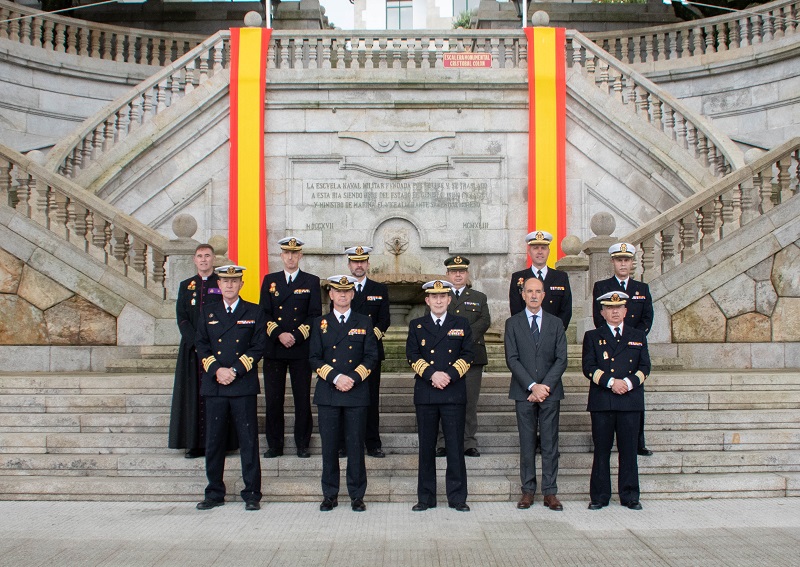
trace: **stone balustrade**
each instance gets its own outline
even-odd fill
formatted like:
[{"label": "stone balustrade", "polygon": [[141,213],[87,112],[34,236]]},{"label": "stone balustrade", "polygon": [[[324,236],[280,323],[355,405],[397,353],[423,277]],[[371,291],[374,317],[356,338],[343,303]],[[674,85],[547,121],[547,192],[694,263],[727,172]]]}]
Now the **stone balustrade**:
[{"label": "stone balustrade", "polygon": [[795,138],[758,157],[760,150],[751,150],[747,157],[752,158],[749,164],[725,177],[708,189],[683,201],[622,239],[640,246],[640,275],[644,281],[650,281],[680,264],[741,227],[754,221],[775,207],[800,193],[800,138]]},{"label": "stone balustrade", "polygon": [[769,42],[797,33],[800,14],[800,0],[779,0],[770,3],[725,15],[682,23],[629,30],[590,33],[586,36],[616,58],[630,64],[677,59],[728,51]]},{"label": "stone balustrade", "polygon": [[729,138],[718,135],[716,130],[709,122],[630,67],[611,56],[585,36],[573,30],[569,30],[566,37],[568,66],[587,77],[604,93],[615,98],[624,105],[630,105],[639,116],[669,136],[719,178],[741,165],[740,151]]},{"label": "stone balustrade", "polygon": [[138,287],[148,291],[159,300],[173,297],[173,292],[168,293],[166,277],[169,263],[182,256],[190,257],[194,251],[195,242],[190,240],[170,241],[160,234],[62,177],[47,170],[31,159],[0,145],[0,206],[7,206],[88,254],[93,258],[124,276]]},{"label": "stone balustrade", "polygon": [[4,0],[0,0],[0,38],[18,42],[51,51],[101,59],[140,64],[162,66],[176,60],[192,49],[205,38],[187,34],[145,30],[93,23],[78,19],[43,12]]}]

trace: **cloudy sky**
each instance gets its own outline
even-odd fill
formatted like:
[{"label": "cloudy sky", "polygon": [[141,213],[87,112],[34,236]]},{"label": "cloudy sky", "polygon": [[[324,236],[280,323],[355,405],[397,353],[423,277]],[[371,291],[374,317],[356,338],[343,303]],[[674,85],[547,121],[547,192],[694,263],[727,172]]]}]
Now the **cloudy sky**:
[{"label": "cloudy sky", "polygon": [[326,14],[331,22],[335,24],[338,29],[352,29],[354,20],[354,6],[347,0],[319,0],[326,10]]}]

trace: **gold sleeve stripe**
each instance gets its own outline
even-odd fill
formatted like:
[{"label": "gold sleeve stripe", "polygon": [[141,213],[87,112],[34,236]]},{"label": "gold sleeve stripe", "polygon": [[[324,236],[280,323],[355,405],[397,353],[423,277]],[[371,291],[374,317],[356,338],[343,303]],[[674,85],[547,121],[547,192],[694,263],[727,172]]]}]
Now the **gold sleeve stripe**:
[{"label": "gold sleeve stripe", "polygon": [[272,321],[267,322],[267,335],[270,336],[274,330],[278,328],[278,324]]},{"label": "gold sleeve stripe", "polygon": [[369,375],[371,371],[362,365],[358,365],[360,366],[356,367],[355,372],[361,377],[362,381],[366,379]]},{"label": "gold sleeve stripe", "polygon": [[424,359],[420,359],[411,365],[412,368],[417,375],[422,376],[424,372],[430,365]]},{"label": "gold sleeve stripe", "polygon": [[379,328],[375,327],[374,328],[374,332],[378,340],[382,340],[384,333],[381,332]]},{"label": "gold sleeve stripe", "polygon": [[242,363],[247,371],[249,372],[253,368],[254,358],[246,355],[242,355],[239,359]]},{"label": "gold sleeve stripe", "polygon": [[644,381],[648,378],[642,371],[637,371],[635,375],[638,377],[639,377],[640,384],[645,382]]},{"label": "gold sleeve stripe", "polygon": [[597,369],[592,376],[592,380],[595,384],[600,385],[600,379],[604,373],[604,371],[600,369]]},{"label": "gold sleeve stripe", "polygon": [[212,355],[203,359],[202,358],[202,363],[203,367],[206,372],[208,371],[212,363],[216,361],[216,357]]},{"label": "gold sleeve stripe", "polygon": [[462,359],[457,359],[453,365],[458,372],[460,377],[463,377],[470,368],[470,364]]},{"label": "gold sleeve stripe", "polygon": [[326,364],[321,367],[317,369],[317,373],[322,379],[327,380],[328,375],[334,370],[332,366]]},{"label": "gold sleeve stripe", "polygon": [[305,324],[298,326],[298,329],[301,333],[303,335],[304,339],[308,339],[310,335],[310,326],[306,324]]}]

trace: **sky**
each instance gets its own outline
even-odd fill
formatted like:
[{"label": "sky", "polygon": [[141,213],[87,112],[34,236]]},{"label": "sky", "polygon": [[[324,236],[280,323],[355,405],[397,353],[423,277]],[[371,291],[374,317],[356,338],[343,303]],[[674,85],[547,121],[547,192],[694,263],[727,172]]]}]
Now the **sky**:
[{"label": "sky", "polygon": [[354,24],[354,7],[349,0],[320,0],[321,5],[325,7],[327,17],[338,29],[352,29]]}]

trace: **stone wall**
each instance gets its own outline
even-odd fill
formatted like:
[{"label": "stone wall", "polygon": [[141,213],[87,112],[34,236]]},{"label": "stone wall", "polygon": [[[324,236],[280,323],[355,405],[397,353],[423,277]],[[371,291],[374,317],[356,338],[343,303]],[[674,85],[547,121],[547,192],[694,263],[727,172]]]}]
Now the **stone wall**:
[{"label": "stone wall", "polygon": [[20,260],[0,249],[0,314],[0,345],[115,345],[117,337],[117,323],[116,318],[48,277],[26,265]]}]

